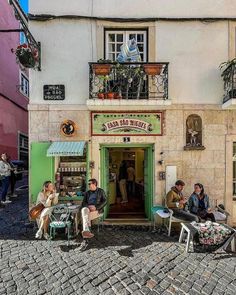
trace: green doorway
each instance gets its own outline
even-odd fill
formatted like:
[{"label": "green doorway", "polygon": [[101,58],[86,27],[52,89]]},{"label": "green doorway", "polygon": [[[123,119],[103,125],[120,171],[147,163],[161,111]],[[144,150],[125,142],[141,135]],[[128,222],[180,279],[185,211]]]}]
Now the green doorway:
[{"label": "green doorway", "polygon": [[[105,209],[105,218],[113,218],[117,219],[121,218],[130,219],[135,218],[151,220],[151,209],[153,202],[154,167],[153,144],[144,144],[134,145],[120,144],[118,145],[101,145],[101,167],[100,171],[101,183],[101,187],[105,190],[108,197],[108,203]],[[126,176],[121,177],[122,171],[126,170],[127,172]],[[124,189],[126,190],[127,202],[124,199]],[[125,184],[120,178],[126,178]],[[125,167],[121,168],[123,162]]]}]

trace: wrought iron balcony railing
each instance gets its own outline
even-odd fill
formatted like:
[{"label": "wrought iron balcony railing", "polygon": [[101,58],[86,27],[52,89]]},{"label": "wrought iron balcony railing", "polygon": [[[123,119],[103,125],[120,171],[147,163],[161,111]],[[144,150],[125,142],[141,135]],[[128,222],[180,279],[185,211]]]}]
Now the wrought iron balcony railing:
[{"label": "wrought iron balcony railing", "polygon": [[236,65],[233,61],[232,64],[231,62],[222,73],[222,75],[224,83],[224,92],[223,103],[233,98],[235,98],[236,100]]},{"label": "wrought iron balcony railing", "polygon": [[164,100],[168,99],[168,63],[127,63],[115,63],[89,63],[90,70],[89,93],[90,93],[89,98],[92,99],[152,99]]}]

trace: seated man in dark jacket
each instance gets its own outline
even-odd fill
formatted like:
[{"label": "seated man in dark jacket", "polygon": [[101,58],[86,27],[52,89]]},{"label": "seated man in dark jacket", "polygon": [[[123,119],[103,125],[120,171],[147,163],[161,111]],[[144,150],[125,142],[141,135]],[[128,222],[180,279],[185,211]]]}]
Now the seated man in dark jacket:
[{"label": "seated man in dark jacket", "polygon": [[103,189],[97,187],[97,180],[95,179],[90,179],[88,183],[89,187],[89,189],[84,195],[84,199],[83,199],[81,212],[83,229],[82,234],[83,238],[91,238],[95,235],[90,232],[91,220],[98,218],[100,213],[101,213],[103,208],[106,204],[107,201],[105,193]]}]

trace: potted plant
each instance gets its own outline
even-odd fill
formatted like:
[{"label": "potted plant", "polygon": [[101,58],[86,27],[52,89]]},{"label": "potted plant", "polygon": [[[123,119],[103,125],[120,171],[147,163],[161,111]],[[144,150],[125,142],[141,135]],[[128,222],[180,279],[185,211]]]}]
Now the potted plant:
[{"label": "potted plant", "polygon": [[233,65],[236,65],[236,58],[235,58],[231,60],[226,62],[222,62],[219,66],[219,67],[222,72],[221,76],[224,76],[224,71],[228,68]]},{"label": "potted plant", "polygon": [[105,98],[105,94],[102,89],[99,89],[98,94],[97,92],[97,97],[100,99],[104,99]]},{"label": "potted plant", "polygon": [[94,73],[97,75],[109,75],[110,71],[111,71],[111,67],[112,65],[110,60],[107,60],[99,59],[97,64],[94,64],[92,65]]},{"label": "potted plant", "polygon": [[222,73],[221,74],[222,77],[224,82],[225,97],[223,98],[223,102],[224,102],[231,98],[236,98],[236,58],[226,62],[222,62],[219,67]]},{"label": "potted plant", "polygon": [[18,46],[15,52],[16,55],[18,60],[24,67],[29,68],[34,68],[36,64],[38,57],[38,53],[37,49],[33,49],[27,44],[22,44]]},{"label": "potted plant", "polygon": [[144,64],[143,66],[144,72],[148,75],[152,75],[152,76],[156,75],[160,75],[162,69],[162,65],[160,64],[153,64],[149,63],[151,64]]}]

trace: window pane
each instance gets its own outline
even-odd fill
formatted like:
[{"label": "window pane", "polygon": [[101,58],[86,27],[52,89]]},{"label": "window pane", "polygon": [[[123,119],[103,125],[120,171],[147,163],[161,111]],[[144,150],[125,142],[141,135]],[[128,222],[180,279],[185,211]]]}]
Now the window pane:
[{"label": "window pane", "polygon": [[115,34],[109,34],[108,37],[108,41],[111,42],[115,42]]},{"label": "window pane", "polygon": [[123,44],[123,34],[117,34],[117,40],[115,41],[119,42],[122,42]]},{"label": "window pane", "polygon": [[109,53],[108,58],[109,60],[113,60],[113,54],[111,53]]},{"label": "window pane", "polygon": [[143,52],[143,44],[138,44],[139,51],[142,52]]},{"label": "window pane", "polygon": [[137,42],[144,42],[144,35],[142,34],[137,34]]},{"label": "window pane", "polygon": [[136,40],[136,34],[129,34],[129,40],[134,39]]},{"label": "window pane", "polygon": [[116,49],[116,51],[120,52],[122,50],[120,48],[122,44],[117,44]]}]

